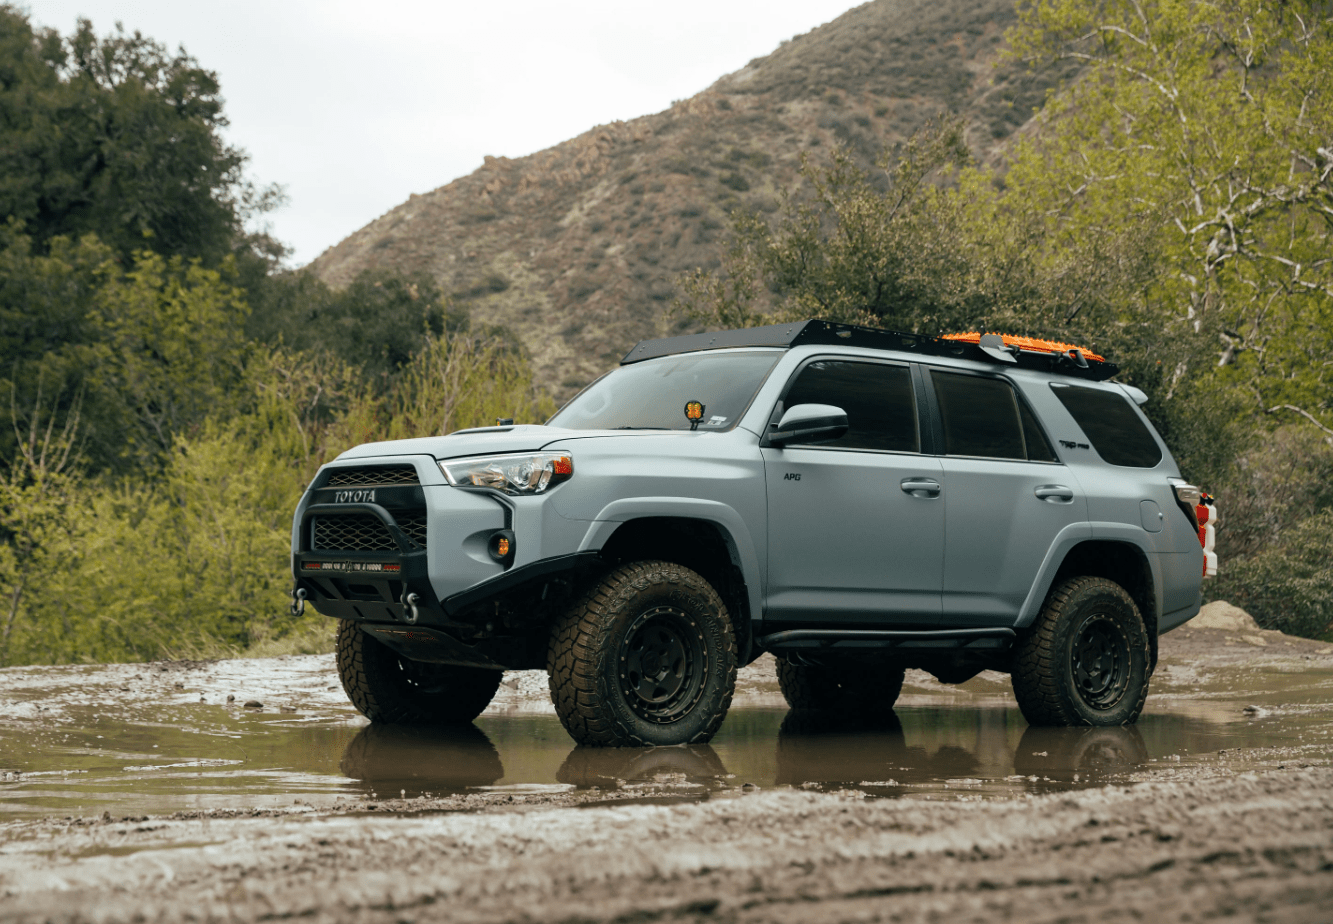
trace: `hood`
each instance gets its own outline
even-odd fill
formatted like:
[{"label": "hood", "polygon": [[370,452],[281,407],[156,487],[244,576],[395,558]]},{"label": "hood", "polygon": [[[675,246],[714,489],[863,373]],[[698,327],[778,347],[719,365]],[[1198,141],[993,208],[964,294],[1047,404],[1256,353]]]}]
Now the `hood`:
[{"label": "hood", "polygon": [[[539,451],[555,442],[608,437],[680,436],[690,432],[678,430],[575,430],[537,425],[522,425],[510,427],[495,427],[458,431],[448,435],[361,444],[338,456],[340,461],[362,458],[402,455],[428,455],[438,459],[499,453]],[[698,437],[712,435],[701,432]]]},{"label": "hood", "polygon": [[459,431],[447,435],[368,443],[357,446],[340,455],[339,460],[398,455],[429,455],[439,459],[479,454],[536,451],[553,441],[571,433],[567,430],[537,425],[522,425],[510,427],[493,427]]}]

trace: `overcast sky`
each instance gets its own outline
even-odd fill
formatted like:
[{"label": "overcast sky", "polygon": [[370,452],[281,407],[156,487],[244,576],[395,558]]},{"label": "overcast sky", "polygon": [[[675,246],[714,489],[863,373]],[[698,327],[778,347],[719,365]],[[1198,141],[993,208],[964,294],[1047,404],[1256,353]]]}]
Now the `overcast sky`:
[{"label": "overcast sky", "polygon": [[516,0],[507,3],[407,0],[232,0],[208,3],[165,0],[28,0],[33,22],[69,34],[79,16],[91,19],[100,34],[120,22],[174,48],[182,44],[204,67],[218,71],[230,121],[229,140],[250,152],[253,179],[285,186],[290,204],[268,217],[274,234],[294,249],[293,265],[303,264],[414,193],[427,192],[479,167],[484,155],[517,157],[543,149],[602,123],[656,112],[705,88],[719,77],[853,7],[853,0],[676,0],[671,4],[597,0],[559,3]]}]

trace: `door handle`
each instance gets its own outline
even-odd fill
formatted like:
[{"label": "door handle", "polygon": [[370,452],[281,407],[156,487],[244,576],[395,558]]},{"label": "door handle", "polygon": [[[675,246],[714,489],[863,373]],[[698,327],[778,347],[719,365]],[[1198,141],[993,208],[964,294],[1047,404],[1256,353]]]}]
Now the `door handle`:
[{"label": "door handle", "polygon": [[919,478],[906,478],[899,483],[903,492],[915,497],[926,498],[938,497],[941,492],[941,485],[933,479]]},{"label": "door handle", "polygon": [[1067,486],[1059,485],[1040,485],[1033,490],[1036,497],[1050,503],[1072,503],[1074,496],[1073,490]]}]

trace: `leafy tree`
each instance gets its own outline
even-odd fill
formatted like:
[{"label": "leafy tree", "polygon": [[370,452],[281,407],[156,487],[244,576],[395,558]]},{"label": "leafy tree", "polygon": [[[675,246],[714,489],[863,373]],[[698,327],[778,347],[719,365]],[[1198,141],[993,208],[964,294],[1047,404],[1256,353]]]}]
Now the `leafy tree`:
[{"label": "leafy tree", "polygon": [[[16,452],[0,479],[0,598],[0,666],[14,663],[13,656],[27,623],[24,618],[41,606],[54,578],[80,559],[83,524],[78,507],[82,488],[77,455],[78,413],[68,416],[63,427],[57,427],[55,416],[45,411],[40,393],[26,429],[15,428]],[[67,613],[58,615],[67,623]]]},{"label": "leafy tree", "polygon": [[1063,336],[1106,345],[1125,323],[1142,320],[1143,310],[1133,295],[1153,269],[1141,251],[1143,228],[1083,241],[1051,233],[1045,215],[1025,197],[1004,194],[989,171],[969,168],[961,121],[946,116],[928,124],[900,148],[879,157],[880,177],[860,169],[849,152],[835,149],[827,164],[803,163],[803,188],[789,195],[777,216],[734,213],[732,243],[720,272],[697,271],[684,279],[677,309],[717,327],[744,326],[812,317],[925,333],[982,328],[1042,336],[1064,327]]},{"label": "leafy tree", "polygon": [[468,328],[467,312],[448,309],[437,283],[423,272],[407,275],[384,269],[363,270],[344,290],[335,290],[309,272],[278,273],[251,286],[250,292],[252,311],[247,330],[251,337],[262,342],[281,343],[297,349],[321,351],[363,368],[367,376],[382,385],[421,349],[428,338]]},{"label": "leafy tree", "polygon": [[1020,4],[1020,24],[1010,36],[1018,53],[1034,61],[1062,58],[1085,64],[1084,77],[1053,99],[1043,114],[1044,134],[1019,153],[1007,178],[1013,191],[1040,203],[1060,232],[1076,238],[1114,232],[1132,223],[1151,224],[1160,267],[1151,290],[1163,328],[1201,335],[1212,347],[1210,357],[1180,356],[1169,366],[1164,393],[1170,395],[1190,374],[1207,374],[1210,366],[1230,367],[1225,377],[1250,393],[1255,411],[1304,418],[1332,435],[1327,356],[1333,346],[1333,101],[1333,18],[1326,3],[1231,0],[1202,4],[1157,0],[1039,0]]},{"label": "leafy tree", "polygon": [[22,221],[40,244],[57,237],[79,238],[91,232],[122,254],[146,246],[164,254],[182,254],[215,263],[232,250],[248,213],[274,206],[282,195],[276,188],[257,190],[243,179],[244,153],[222,141],[220,131],[226,124],[217,78],[182,51],[172,56],[160,43],[121,28],[100,39],[88,20],[80,20],[73,35],[63,38],[51,28],[35,32],[23,10],[0,5],[0,215]]},{"label": "leafy tree", "polygon": [[[90,237],[76,244],[59,237],[52,242],[47,256],[34,255],[25,236],[12,234],[0,260],[7,272],[0,281],[0,311],[6,321],[0,384],[16,393],[18,414],[34,403],[38,381],[46,381],[49,393],[84,395],[81,420],[85,451],[94,468],[128,472],[152,469],[177,438],[225,408],[244,365],[246,307],[241,290],[227,283],[222,272],[179,257],[166,258],[145,249],[134,254],[126,269],[110,250]],[[6,436],[0,437],[0,457],[8,457],[14,449]],[[69,414],[69,406],[51,409]]]}]

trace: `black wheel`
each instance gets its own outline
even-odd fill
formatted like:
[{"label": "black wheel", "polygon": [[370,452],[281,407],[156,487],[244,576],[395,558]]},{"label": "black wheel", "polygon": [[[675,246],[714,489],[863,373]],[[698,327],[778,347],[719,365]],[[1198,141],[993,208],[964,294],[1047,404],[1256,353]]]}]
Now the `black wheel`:
[{"label": "black wheel", "polygon": [[553,703],[563,726],[579,744],[595,746],[668,745],[709,741],[726,715],[734,690],[737,654],[728,612],[714,589],[694,571],[670,562],[642,562],[624,565],[609,573],[554,625],[547,654]]},{"label": "black wheel", "polygon": [[1146,699],[1149,676],[1149,640],[1136,603],[1122,587],[1105,578],[1081,577],[1064,582],[1051,595],[1033,626],[1015,647],[1011,680],[1019,706],[1031,726],[1112,726],[1132,723],[1138,718]]},{"label": "black wheel", "polygon": [[857,662],[819,664],[804,664],[785,657],[777,657],[777,674],[781,691],[792,710],[835,710],[866,713],[884,712],[892,709],[901,692],[905,674],[904,668],[898,665]]},{"label": "black wheel", "polygon": [[337,632],[337,665],[342,684],[353,705],[372,722],[392,724],[442,725],[469,723],[484,710],[496,693],[502,678],[501,671],[413,661],[401,656],[365,633],[353,621],[341,620]]}]

